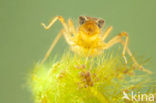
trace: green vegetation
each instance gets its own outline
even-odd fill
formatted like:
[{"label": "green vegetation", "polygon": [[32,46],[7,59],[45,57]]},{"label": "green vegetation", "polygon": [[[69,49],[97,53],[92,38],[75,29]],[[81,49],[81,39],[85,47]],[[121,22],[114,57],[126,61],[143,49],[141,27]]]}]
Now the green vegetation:
[{"label": "green vegetation", "polygon": [[35,103],[124,103],[127,101],[122,99],[123,95],[123,91],[124,91],[129,94],[132,90],[136,92],[138,91],[142,91],[145,93],[149,92],[149,90],[153,92],[153,91],[152,87],[148,86],[146,82],[148,81],[148,74],[146,73],[141,73],[136,75],[137,70],[133,67],[133,63],[129,57],[127,66],[124,62],[123,58],[119,55],[121,53],[115,53],[106,52],[108,53],[104,53],[98,57],[93,58],[89,57],[88,58],[79,56],[78,55],[74,55],[71,53],[65,53],[60,60],[56,61],[52,61],[46,64],[46,63],[42,65],[40,64],[35,65],[34,70],[31,76],[29,83],[29,85],[32,91],[34,97]]}]

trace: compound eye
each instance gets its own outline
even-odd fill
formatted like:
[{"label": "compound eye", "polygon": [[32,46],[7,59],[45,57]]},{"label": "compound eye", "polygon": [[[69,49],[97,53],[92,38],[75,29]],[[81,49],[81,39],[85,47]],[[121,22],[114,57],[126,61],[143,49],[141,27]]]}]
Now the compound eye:
[{"label": "compound eye", "polygon": [[99,28],[102,28],[104,24],[104,20],[101,19],[97,21],[97,24]]},{"label": "compound eye", "polygon": [[79,24],[81,25],[85,23],[86,19],[84,16],[80,16],[79,19]]}]

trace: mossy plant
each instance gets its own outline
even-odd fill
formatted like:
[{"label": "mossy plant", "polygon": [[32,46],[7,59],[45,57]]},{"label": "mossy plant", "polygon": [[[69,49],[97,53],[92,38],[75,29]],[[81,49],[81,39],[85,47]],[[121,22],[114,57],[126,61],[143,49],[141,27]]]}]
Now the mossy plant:
[{"label": "mossy plant", "polygon": [[[143,88],[144,83],[146,82],[145,79],[147,80],[148,75],[144,75],[147,73],[137,75],[134,73],[138,70],[134,67],[133,63],[129,57],[128,62],[128,64],[125,64],[123,60],[122,56],[118,55],[121,53],[114,53],[110,52],[104,53],[101,55],[97,57],[84,57],[68,52],[69,53],[64,53],[64,54],[60,60],[56,61],[49,61],[51,62],[40,65],[42,64],[36,64],[33,71],[29,85],[32,91],[35,103],[122,103],[129,102],[121,97],[123,97],[123,91],[127,93],[128,94],[132,90],[136,92]],[[151,90],[150,86],[144,93],[145,93],[149,90]]]}]

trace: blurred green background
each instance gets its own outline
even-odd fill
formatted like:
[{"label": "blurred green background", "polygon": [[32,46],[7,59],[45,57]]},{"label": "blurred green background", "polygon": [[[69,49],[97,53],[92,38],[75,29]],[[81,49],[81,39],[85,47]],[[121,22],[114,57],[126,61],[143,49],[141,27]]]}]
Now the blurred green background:
[{"label": "blurred green background", "polygon": [[[54,38],[61,28],[62,26],[58,21],[49,31],[45,31],[40,24],[42,22],[48,23],[54,17],[58,15],[63,16],[66,20],[69,18],[73,18],[75,25],[79,22],[77,20],[79,15],[84,15],[96,17],[100,17],[104,19],[106,24],[105,27],[111,26],[111,24],[114,28],[109,38],[110,38],[123,31],[128,32],[130,40],[129,45],[130,49],[138,55],[143,55],[148,58],[151,57],[151,60],[146,67],[155,72],[156,68],[155,62],[156,62],[156,26],[156,0],[0,0],[0,103],[32,103],[31,93],[27,91],[27,87],[25,84],[27,75],[32,68],[35,63],[42,59]],[[68,47],[63,38],[62,38],[57,45],[52,54],[61,54],[64,49]],[[156,78],[155,74],[152,74],[153,80]]]}]

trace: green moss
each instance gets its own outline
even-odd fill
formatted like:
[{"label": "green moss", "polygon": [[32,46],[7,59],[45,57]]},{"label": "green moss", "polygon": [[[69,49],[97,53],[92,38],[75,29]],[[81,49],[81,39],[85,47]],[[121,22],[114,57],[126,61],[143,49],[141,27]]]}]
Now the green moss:
[{"label": "green moss", "polygon": [[31,77],[30,86],[34,97],[35,103],[119,103],[126,102],[122,99],[123,93],[123,91],[126,91],[127,93],[131,90],[135,88],[135,91],[140,90],[143,84],[141,84],[143,80],[147,76],[135,75],[135,74],[132,61],[129,58],[129,64],[126,65],[123,61],[123,59],[119,54],[118,56],[119,53],[114,54],[112,53],[105,53],[98,57],[93,58],[89,57],[87,58],[71,54],[72,53],[65,53],[63,57],[58,61],[54,62],[49,62],[49,64],[43,64],[45,65],[37,64],[35,67]]}]

